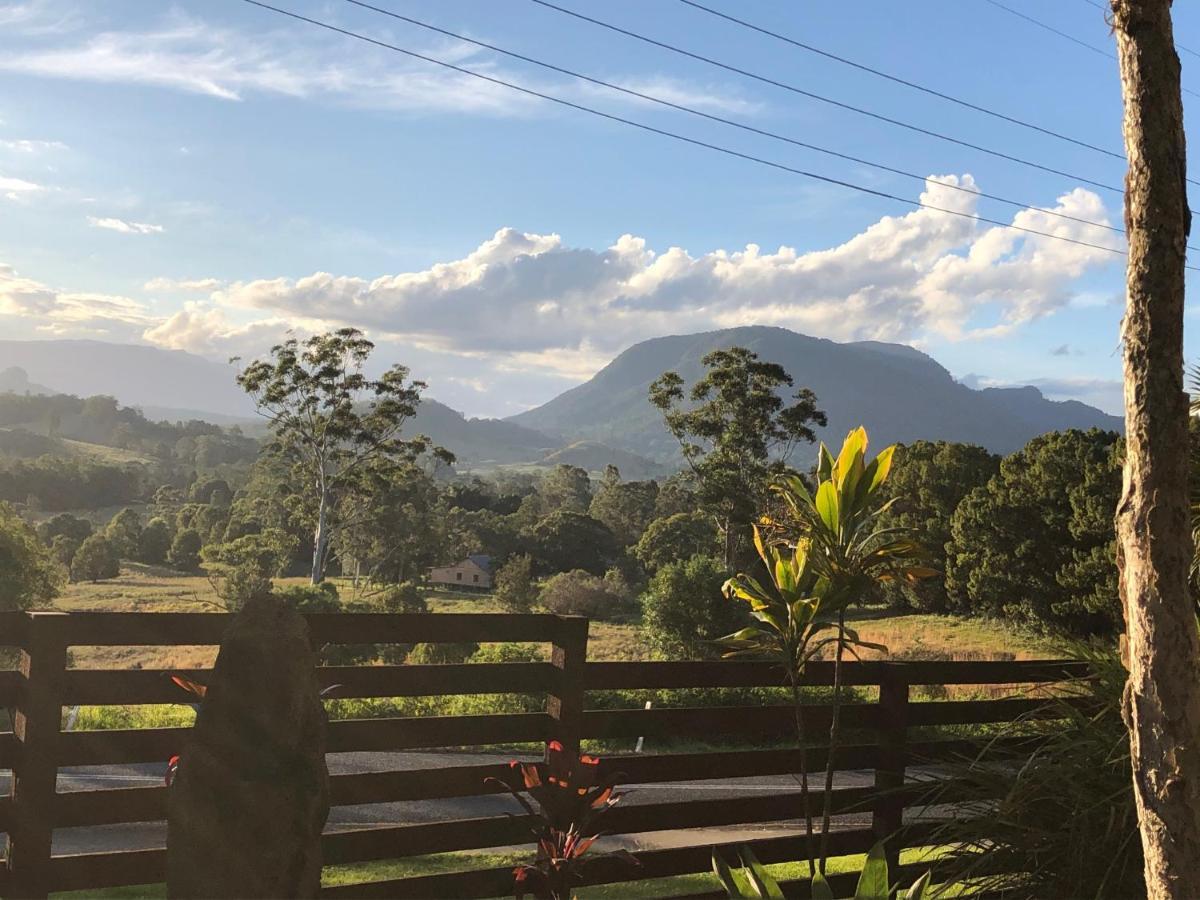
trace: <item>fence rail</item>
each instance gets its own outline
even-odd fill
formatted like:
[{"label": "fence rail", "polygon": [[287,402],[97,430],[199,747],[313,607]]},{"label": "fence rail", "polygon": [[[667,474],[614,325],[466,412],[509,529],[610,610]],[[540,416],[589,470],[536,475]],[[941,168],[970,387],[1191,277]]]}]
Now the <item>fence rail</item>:
[{"label": "fence rail", "polygon": [[[780,669],[762,662],[588,662],[586,620],[552,615],[438,614],[315,614],[306,616],[314,644],[523,641],[550,644],[549,662],[442,665],[327,666],[317,670],[321,686],[337,685],[337,698],[392,698],[479,694],[530,694],[545,697],[543,712],[334,720],[328,726],[328,752],[413,750],[559,741],[571,748],[585,741],[738,736],[756,741],[792,735],[793,707],[782,704],[617,709],[588,707],[596,692],[781,687]],[[20,647],[20,670],[0,672],[0,706],[13,710],[13,731],[0,734],[0,769],[12,769],[10,795],[0,797],[0,829],[9,835],[4,867],[0,868],[0,897],[43,897],[52,892],[155,883],[165,878],[165,849],[62,855],[52,854],[54,829],[162,821],[166,814],[166,786],[59,791],[61,768],[163,762],[183,745],[188,728],[63,731],[64,706],[175,704],[185,701],[168,670],[82,670],[67,667],[70,646],[202,645],[218,643],[231,617],[217,614],[83,613],[0,613],[0,644]],[[836,814],[861,812],[860,824],[830,834],[832,853],[859,853],[886,837],[891,855],[929,840],[929,824],[904,822],[905,810],[920,800],[906,778],[909,766],[972,755],[981,744],[936,729],[1046,716],[1045,700],[1019,695],[1023,689],[1086,675],[1080,664],[1052,660],[1021,662],[847,662],[842,676],[845,685],[876,689],[842,708],[841,720],[854,742],[837,750],[836,768],[874,773],[868,785],[834,788],[832,802]],[[365,862],[452,851],[508,847],[528,843],[528,822],[521,816],[481,817],[328,831],[322,842],[325,865]],[[606,827],[618,835],[796,821],[800,804],[795,789],[784,785],[775,793],[625,805],[615,809]],[[784,747],[604,756],[602,766],[631,786],[788,775],[799,770],[800,750]],[[498,792],[487,779],[508,771],[498,763],[428,769],[337,773],[330,780],[334,806],[460,799]],[[325,887],[325,897],[493,897],[511,892],[511,869],[495,868]],[[586,871],[589,884],[708,871],[711,842],[698,840],[694,845],[641,851],[635,874],[600,861]],[[913,700],[912,690],[923,685],[1011,685],[1014,697],[964,700]],[[766,863],[800,858],[801,840],[793,835],[754,840],[755,851]],[[830,707],[814,702],[803,709],[810,735],[828,730]],[[832,685],[832,664],[812,663],[806,684]],[[823,769],[829,752],[820,746],[805,750],[810,770]],[[178,672],[203,683],[208,670]],[[1009,750],[1028,749],[1028,741],[1012,740]]]}]

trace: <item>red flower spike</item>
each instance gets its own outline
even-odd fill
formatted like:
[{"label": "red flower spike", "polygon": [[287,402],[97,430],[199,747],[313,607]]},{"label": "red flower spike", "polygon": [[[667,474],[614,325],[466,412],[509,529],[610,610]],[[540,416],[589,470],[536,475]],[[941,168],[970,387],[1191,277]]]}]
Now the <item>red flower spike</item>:
[{"label": "red flower spike", "polygon": [[583,765],[594,766],[598,766],[600,762],[599,758],[586,755],[581,755],[579,762]]},{"label": "red flower spike", "polygon": [[556,740],[548,743],[547,747],[551,751],[560,753],[564,751],[564,748],[562,744]]}]

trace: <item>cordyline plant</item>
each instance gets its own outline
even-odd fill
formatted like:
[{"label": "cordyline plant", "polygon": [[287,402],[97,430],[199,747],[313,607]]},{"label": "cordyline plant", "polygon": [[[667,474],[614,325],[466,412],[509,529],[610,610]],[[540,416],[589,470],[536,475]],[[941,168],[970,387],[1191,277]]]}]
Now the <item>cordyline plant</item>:
[{"label": "cordyline plant", "polygon": [[537,846],[535,862],[514,868],[514,892],[518,900],[528,894],[540,900],[568,900],[574,886],[582,882],[582,869],[590,862],[607,857],[618,858],[633,866],[638,864],[635,857],[623,850],[585,855],[600,836],[598,825],[604,815],[623,795],[615,791],[616,775],[600,777],[599,759],[586,755],[575,757],[567,753],[558,741],[548,743],[545,761],[536,763],[511,762],[509,777],[485,779],[505,787],[535,822],[533,830]]},{"label": "cordyline plant", "polygon": [[811,491],[799,475],[784,476],[772,484],[788,515],[762,523],[771,528],[772,540],[764,539],[763,531],[755,527],[755,545],[770,577],[770,590],[750,575],[740,574],[725,583],[726,595],[748,602],[759,623],[721,640],[729,656],[766,656],[781,661],[789,678],[796,714],[809,869],[813,871],[812,834],[800,684],[807,664],[831,644],[835,647],[832,714],[825,776],[819,869],[824,873],[831,814],[833,772],[839,736],[843,657],[847,650],[857,656],[857,649],[887,649],[862,640],[845,622],[846,609],[868,596],[874,585],[899,578],[915,581],[938,573],[922,563],[925,551],[900,528],[877,528],[877,519],[896,499],[884,502],[884,485],[890,472],[895,447],[888,447],[867,463],[868,433],[860,427],[849,433],[836,459],[822,443],[816,473],[816,489]]}]

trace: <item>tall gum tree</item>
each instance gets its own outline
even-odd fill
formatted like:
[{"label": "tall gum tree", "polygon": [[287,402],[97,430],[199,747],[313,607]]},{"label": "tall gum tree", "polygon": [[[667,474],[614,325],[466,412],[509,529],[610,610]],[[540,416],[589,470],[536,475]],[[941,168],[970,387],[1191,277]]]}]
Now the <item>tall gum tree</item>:
[{"label": "tall gum tree", "polygon": [[1128,162],[1125,214],[1128,237],[1127,304],[1122,328],[1127,443],[1122,496],[1116,518],[1121,597],[1126,623],[1126,657],[1129,670],[1125,712],[1130,731],[1134,790],[1138,809],[1148,896],[1156,900],[1200,897],[1200,638],[1187,578],[1192,551],[1188,501],[1188,399],[1183,386],[1183,325],[1186,240],[1190,229],[1179,59],[1174,46],[1170,0],[1111,0],[1124,100],[1124,137]]},{"label": "tall gum tree", "polygon": [[[237,382],[252,397],[259,411],[269,422],[272,438],[267,448],[288,462],[301,506],[313,522],[312,584],[322,582],[333,536],[345,521],[355,498],[371,488],[368,474],[413,461],[431,447],[425,437],[402,438],[403,425],[415,414],[425,383],[409,380],[408,368],[394,364],[377,379],[369,379],[363,369],[374,346],[357,329],[347,328],[299,341],[292,338],[272,348],[269,359],[251,362],[238,375]],[[453,456],[437,447],[433,453],[443,462],[453,462]]]}]

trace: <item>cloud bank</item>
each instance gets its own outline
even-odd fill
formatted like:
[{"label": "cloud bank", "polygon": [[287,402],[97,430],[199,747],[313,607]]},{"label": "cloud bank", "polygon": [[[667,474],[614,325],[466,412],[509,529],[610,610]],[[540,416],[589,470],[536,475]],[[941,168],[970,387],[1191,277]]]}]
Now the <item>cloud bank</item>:
[{"label": "cloud bank", "polygon": [[[1074,302],[1081,276],[1121,259],[1110,252],[978,222],[974,217],[978,197],[971,175],[929,177],[922,199],[965,216],[925,209],[881,218],[839,246],[802,252],[786,246],[767,252],[753,243],[740,250],[719,249],[696,255],[676,246],[655,252],[644,239],[626,233],[604,249],[571,247],[559,236],[502,228],[467,255],[419,270],[375,277],[317,272],[301,277],[227,282],[216,277],[154,278],[144,284],[147,292],[190,296],[159,305],[131,298],[60,292],[0,268],[0,313],[38,319],[39,328],[59,333],[103,323],[109,333],[218,357],[259,354],[290,328],[302,333],[351,324],[409,357],[435,361],[461,385],[536,373],[570,381],[584,380],[629,344],[652,336],[767,323],[834,340],[884,340],[920,344],[1004,335]],[[1011,219],[1015,225],[1117,249],[1115,234],[1037,211],[1023,210]],[[1078,188],[1059,197],[1053,211],[1106,224],[1105,209],[1096,195]]]}]

